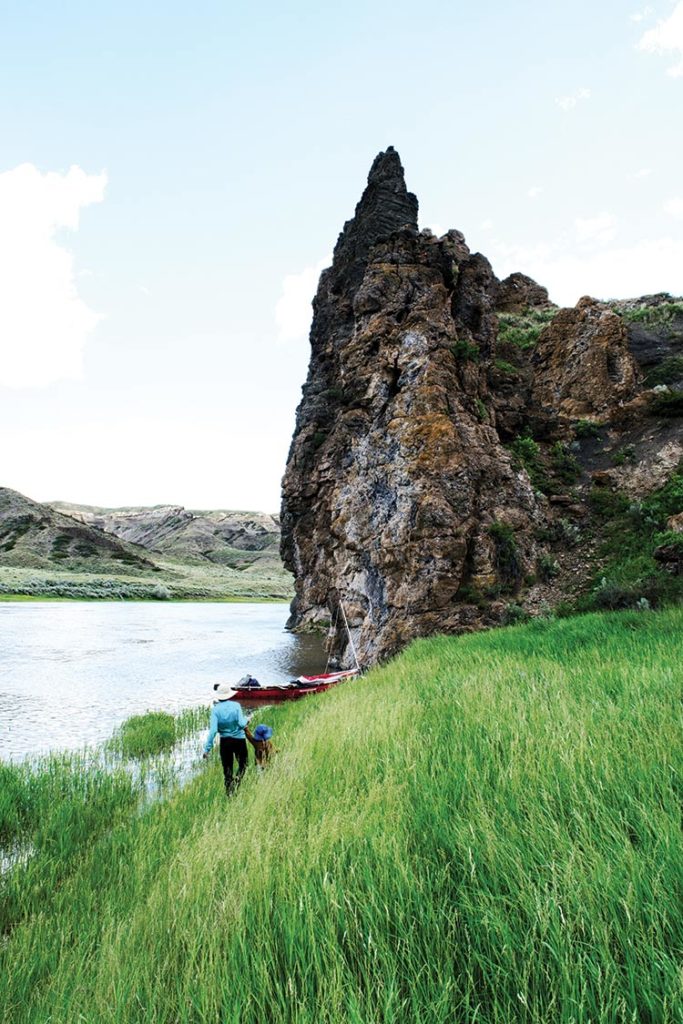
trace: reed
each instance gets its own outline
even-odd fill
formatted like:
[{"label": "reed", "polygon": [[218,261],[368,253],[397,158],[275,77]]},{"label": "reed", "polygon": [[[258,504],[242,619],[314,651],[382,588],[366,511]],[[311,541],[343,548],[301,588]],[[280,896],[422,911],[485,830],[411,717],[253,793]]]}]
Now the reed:
[{"label": "reed", "polygon": [[[123,799],[117,814],[102,790],[100,820],[72,856],[55,840],[36,856],[54,864],[52,876],[21,871],[16,914],[2,922],[0,1017],[5,1022],[199,1024],[342,1024],[532,1022],[536,1024],[675,1024],[683,1012],[680,965],[683,936],[683,856],[680,825],[682,611],[657,612],[597,614],[554,622],[543,621],[473,636],[418,641],[393,662],[325,694],[264,713],[282,752],[263,776],[249,772],[235,798],[224,798],[217,757],[187,786],[142,814]],[[72,819],[63,830],[82,835]]]}]

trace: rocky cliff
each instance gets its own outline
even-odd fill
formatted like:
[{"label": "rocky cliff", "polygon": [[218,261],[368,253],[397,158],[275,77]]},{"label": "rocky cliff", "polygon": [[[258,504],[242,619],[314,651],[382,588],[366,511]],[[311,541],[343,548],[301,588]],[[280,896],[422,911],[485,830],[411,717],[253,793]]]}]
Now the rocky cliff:
[{"label": "rocky cliff", "polygon": [[[596,485],[618,490],[611,458],[626,439],[631,471],[640,466],[642,494],[665,482],[666,473],[654,480],[648,468],[659,460],[673,473],[682,453],[676,376],[683,367],[683,305],[664,295],[618,304],[583,298],[574,309],[557,310],[542,287],[521,273],[499,282],[485,256],[471,253],[461,232],[451,231],[440,238],[417,228],[417,199],[407,189],[399,156],[391,147],[374,160],[362,199],[337,240],[332,266],[322,273],[313,305],[310,364],[283,482],[281,554],[297,585],[289,625],[300,630],[326,625],[343,601],[356,647],[366,663],[391,655],[413,637],[440,631],[464,631],[509,620],[512,608],[533,611],[586,583],[599,552],[599,532],[591,528],[589,496]],[[351,656],[345,636],[338,632],[333,651],[349,664]],[[652,391],[652,373],[664,366],[667,380]]]}]

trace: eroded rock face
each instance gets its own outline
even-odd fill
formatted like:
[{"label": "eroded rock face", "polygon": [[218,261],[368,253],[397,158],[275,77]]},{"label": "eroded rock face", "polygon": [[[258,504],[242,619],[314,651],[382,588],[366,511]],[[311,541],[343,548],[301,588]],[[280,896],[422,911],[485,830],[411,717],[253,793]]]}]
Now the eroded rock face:
[{"label": "eroded rock face", "polygon": [[550,302],[547,289],[539,285],[531,278],[519,272],[515,272],[502,281],[499,286],[496,299],[497,309],[502,312],[511,312],[518,313],[531,307],[544,308],[551,308],[554,304]]},{"label": "eroded rock face", "polygon": [[626,327],[621,317],[603,304],[586,296],[580,300],[575,308],[560,310],[551,323],[540,336],[534,358],[534,381],[532,391],[532,403],[540,409],[549,409],[561,419],[569,422],[584,418],[597,417],[635,396],[639,375],[636,362],[630,351]]},{"label": "eroded rock face", "polygon": [[[639,369],[624,319],[612,305],[585,298],[573,309],[556,311],[545,289],[518,273],[499,283],[484,255],[471,253],[461,232],[450,231],[440,239],[417,227],[417,199],[407,190],[398,154],[391,148],[377,157],[353,219],[346,223],[335,248],[333,265],[322,273],[313,305],[310,364],[283,482],[281,554],[296,583],[289,626],[301,630],[329,623],[342,602],[359,657],[365,665],[394,653],[413,638],[435,632],[460,632],[500,623],[532,583],[550,538],[565,535],[572,541],[588,510],[587,494],[571,487],[579,474],[590,489],[590,471],[604,468],[604,454],[578,470],[568,447],[577,420],[630,424],[648,415]],[[345,633],[338,631],[330,650],[347,666],[354,660]],[[570,569],[572,586],[587,568],[574,556]],[[670,322],[678,307],[664,310]]]},{"label": "eroded rock face", "polygon": [[[416,229],[416,205],[405,189],[402,169],[394,151],[389,151],[374,162],[365,195],[338,242],[332,268],[323,274],[314,304],[311,363],[283,485],[283,558],[297,579],[291,624],[300,627],[329,619],[339,599],[343,601],[359,652],[366,661],[389,655],[412,637],[444,628],[470,628],[477,616],[457,598],[464,587],[493,583],[507,573],[505,584],[512,588],[534,558],[533,524],[539,519],[538,503],[526,475],[515,470],[479,403],[485,390],[481,367],[468,354],[490,355],[495,341],[494,303],[498,284],[485,258],[470,254],[460,233],[452,232],[440,239]],[[514,564],[501,568],[501,537],[492,532],[492,525],[515,527]],[[392,197],[388,217],[378,217],[375,201],[379,187]]]}]

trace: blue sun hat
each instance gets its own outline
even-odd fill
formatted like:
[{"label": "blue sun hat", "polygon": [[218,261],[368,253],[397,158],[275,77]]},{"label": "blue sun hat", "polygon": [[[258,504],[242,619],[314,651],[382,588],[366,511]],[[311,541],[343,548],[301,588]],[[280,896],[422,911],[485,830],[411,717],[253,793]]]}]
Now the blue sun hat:
[{"label": "blue sun hat", "polygon": [[264,724],[259,724],[255,729],[253,735],[257,741],[266,741],[270,739],[273,733],[273,729],[269,726]]}]

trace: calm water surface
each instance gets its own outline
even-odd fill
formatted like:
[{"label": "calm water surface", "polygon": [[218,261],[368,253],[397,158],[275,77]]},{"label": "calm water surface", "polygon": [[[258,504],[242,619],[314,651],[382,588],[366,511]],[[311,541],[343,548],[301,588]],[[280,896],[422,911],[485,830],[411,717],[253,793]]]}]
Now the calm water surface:
[{"label": "calm water surface", "polygon": [[0,759],[13,760],[57,749],[73,749],[105,740],[126,717],[152,709],[175,710],[211,701],[213,683],[225,681],[234,682],[247,671],[263,682],[280,682],[301,674],[324,670],[324,659],[318,639],[296,637],[283,631],[289,607],[285,604],[70,602],[25,603],[0,603]]}]

